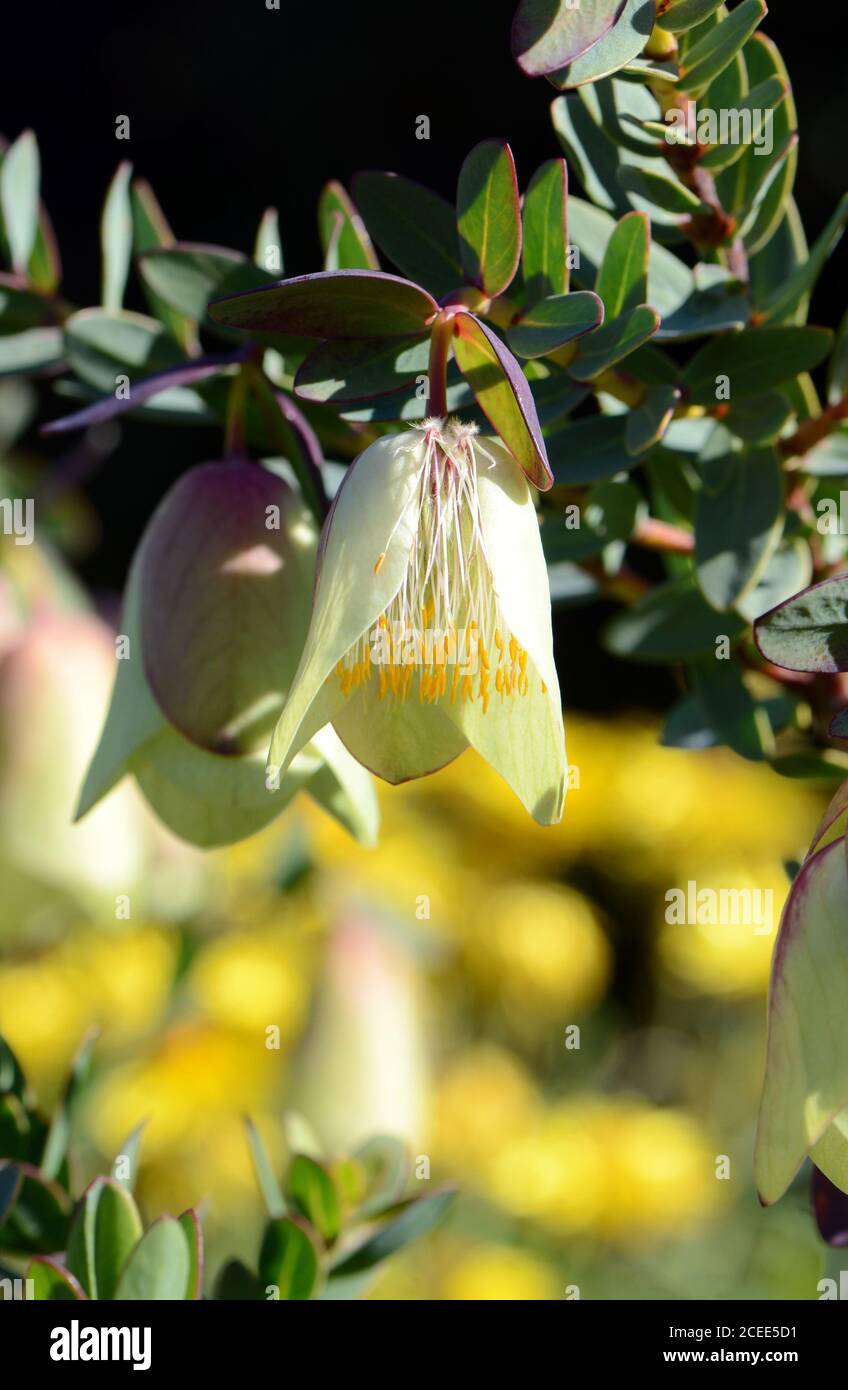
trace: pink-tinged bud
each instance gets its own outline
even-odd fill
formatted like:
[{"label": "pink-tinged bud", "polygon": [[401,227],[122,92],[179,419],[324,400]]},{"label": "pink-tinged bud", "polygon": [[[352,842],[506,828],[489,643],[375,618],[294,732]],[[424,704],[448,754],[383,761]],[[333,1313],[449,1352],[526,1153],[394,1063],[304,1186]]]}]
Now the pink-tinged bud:
[{"label": "pink-tinged bud", "polygon": [[139,560],[139,609],[142,655],[147,682],[167,721],[193,743],[216,753],[241,754],[267,741],[295,669],[306,634],[314,573],[316,534],[302,504],[281,477],[247,460],[235,459],[194,468],[179,480],[157,511],[144,537]]},{"label": "pink-tinged bud", "polygon": [[105,711],[114,667],[114,646],[109,632],[97,619],[85,614],[53,614],[34,617],[0,660],[0,820],[3,826],[0,853],[7,864],[24,876],[72,894],[94,908],[119,893],[130,893],[140,874],[147,842],[141,806],[128,787],[111,794],[84,825],[72,824],[79,784]]},{"label": "pink-tinged bud", "polygon": [[324,1144],[333,1152],[348,1151],[375,1133],[387,1133],[419,1144],[424,1133],[426,1067],[415,972],[407,952],[364,912],[349,909],[330,939],[312,1021],[296,1064],[292,1102],[311,1122]]}]

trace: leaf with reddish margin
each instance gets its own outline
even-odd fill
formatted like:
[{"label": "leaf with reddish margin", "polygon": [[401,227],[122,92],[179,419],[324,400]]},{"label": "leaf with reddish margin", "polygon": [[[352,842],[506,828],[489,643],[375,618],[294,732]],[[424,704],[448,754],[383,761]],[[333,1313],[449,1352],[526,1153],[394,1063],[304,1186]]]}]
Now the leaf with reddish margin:
[{"label": "leaf with reddish margin", "polygon": [[784,669],[831,674],[848,670],[848,576],[843,575],[821,581],[762,615],[754,624],[754,635],[758,648],[765,659]]},{"label": "leaf with reddish margin", "polygon": [[[308,627],[317,535],[304,525],[303,506],[282,478],[246,460],[234,459],[193,468],[180,478],[157,509],[139,552],[141,658],[150,690],[168,722],[194,744],[221,755],[253,752],[273,727],[297,664]],[[267,518],[276,513],[278,527],[268,528]]]},{"label": "leaf with reddish margin", "polygon": [[0,1247],[38,1254],[48,1254],[64,1247],[72,1205],[67,1193],[58,1182],[44,1177],[40,1170],[30,1163],[21,1162],[16,1165],[21,1178],[14,1205],[6,1215],[4,1223],[0,1229]]},{"label": "leaf with reddish margin", "polygon": [[566,160],[558,158],[544,163],[533,176],[525,194],[522,215],[523,229],[522,270],[528,298],[531,302],[548,296],[566,294],[569,287],[567,220],[567,200],[568,182]]},{"label": "leaf with reddish margin", "polygon": [[379,269],[379,261],[365,225],[354,204],[342,184],[337,181],[330,181],[322,188],[318,204],[318,225],[325,261],[324,268],[329,271],[343,269]]},{"label": "leaf with reddish margin", "polygon": [[209,317],[222,326],[249,331],[280,332],[315,338],[371,338],[381,336],[401,336],[422,331],[438,311],[438,305],[427,291],[407,280],[384,272],[360,270],[342,270],[321,272],[278,282],[273,285],[215,301],[209,305]]},{"label": "leaf with reddish margin", "polygon": [[334,403],[368,401],[376,397],[394,393],[415,382],[418,376],[427,373],[429,356],[429,335],[416,335],[408,338],[340,340],[323,342],[303,361],[296,374],[294,385],[295,393],[305,401]]},{"label": "leaf with reddish margin", "polygon": [[178,313],[192,320],[203,321],[209,300],[275,282],[273,276],[258,266],[242,252],[230,248],[198,243],[181,242],[152,248],[138,254],[139,273],[146,286]]},{"label": "leaf with reddish margin", "polygon": [[354,175],[352,185],[354,197],[369,231],[383,252],[402,273],[440,297],[461,286],[464,279],[458,253],[455,211],[448,201],[419,183],[395,173],[375,171],[364,171]]},{"label": "leaf with reddish margin", "polygon": [[755,1150],[755,1172],[760,1199],[765,1205],[778,1201],[792,1181],[806,1154],[820,1141],[848,1102],[848,1012],[844,1007],[848,981],[848,870],[843,839],[833,841],[804,862],[793,884],[783,914],[774,952],[769,999],[769,1020],[766,1070]]},{"label": "leaf with reddish margin", "polygon": [[456,361],[483,411],[507,448],[521,466],[529,481],[541,490],[548,490],[553,481],[534,400],[528,383],[518,363],[506,345],[483,323],[473,315],[463,311],[455,315],[453,346]]},{"label": "leaf with reddish margin", "polygon": [[514,159],[508,143],[497,140],[487,140],[477,145],[464,160],[459,177],[457,191],[457,221],[462,265],[469,280],[491,297],[499,295],[510,285],[517,269],[521,253],[522,233],[519,198]]},{"label": "leaf with reddish margin", "polygon": [[815,851],[836,838],[844,836],[848,827],[848,779],[841,785],[828,805],[812,837],[806,858],[810,858]]},{"label": "leaf with reddish margin", "polygon": [[551,296],[529,307],[507,332],[507,340],[511,349],[524,358],[542,357],[571,341],[599,327],[604,318],[604,309],[600,298],[590,290]]},{"label": "leaf with reddish margin", "polygon": [[246,349],[231,353],[194,359],[190,362],[156,373],[133,384],[129,395],[125,400],[109,396],[67,416],[47,423],[40,430],[41,435],[51,435],[98,425],[125,412],[139,407],[156,395],[172,387],[185,386],[218,375],[224,368],[244,360],[250,350]]},{"label": "leaf with reddish margin", "polygon": [[188,1283],[185,1298],[190,1301],[197,1301],[202,1299],[204,1264],[204,1244],[202,1228],[198,1213],[193,1207],[183,1212],[177,1219],[186,1234],[189,1250],[190,1262]]},{"label": "leaf with reddish margin", "polygon": [[624,6],[624,0],[584,0],[576,7],[568,0],[521,0],[512,25],[512,52],[520,67],[528,76],[540,76],[562,69],[586,52],[611,29]]},{"label": "leaf with reddish margin", "polygon": [[77,1280],[55,1257],[43,1256],[31,1260],[26,1272],[26,1279],[33,1282],[33,1298],[37,1301],[87,1301],[87,1295]]},{"label": "leaf with reddish margin", "polygon": [[568,367],[569,374],[577,381],[587,382],[624,358],[655,334],[660,322],[660,315],[648,305],[639,305],[615,319],[609,320],[580,344],[577,354]]}]

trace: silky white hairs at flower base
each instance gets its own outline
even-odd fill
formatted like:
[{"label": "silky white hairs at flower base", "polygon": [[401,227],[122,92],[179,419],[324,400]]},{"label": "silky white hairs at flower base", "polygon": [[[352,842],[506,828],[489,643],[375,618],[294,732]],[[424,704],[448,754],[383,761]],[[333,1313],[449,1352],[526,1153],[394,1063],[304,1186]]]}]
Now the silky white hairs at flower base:
[{"label": "silky white hairs at flower base", "polygon": [[532,496],[520,467],[498,440],[477,438],[476,427],[431,418],[415,429],[375,441],[354,461],[336,498],[325,528],[311,623],[302,657],[272,740],[269,767],[278,776],[315,732],[329,722],[362,765],[395,784],[438,770],[471,744],[505,780],[538,823],[551,824],[561,819],[566,785],[565,747],[558,680],[553,657],[549,584]]}]

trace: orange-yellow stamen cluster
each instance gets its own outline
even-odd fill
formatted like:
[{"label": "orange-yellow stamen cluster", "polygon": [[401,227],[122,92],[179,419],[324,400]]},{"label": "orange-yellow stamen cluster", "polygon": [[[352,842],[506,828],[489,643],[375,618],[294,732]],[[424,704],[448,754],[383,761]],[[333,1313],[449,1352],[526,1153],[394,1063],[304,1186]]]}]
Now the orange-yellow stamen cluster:
[{"label": "orange-yellow stamen cluster", "polygon": [[[417,492],[418,516],[403,582],[386,610],[337,665],[336,674],[345,697],[376,678],[380,700],[393,697],[403,702],[416,695],[422,703],[480,701],[485,714],[493,698],[502,701],[529,693],[528,654],[507,628],[495,591],[485,549],[477,485],[477,453],[486,456],[471,428],[429,420],[425,425]],[[374,559],[374,574],[378,575],[386,557],[384,551]]]}]

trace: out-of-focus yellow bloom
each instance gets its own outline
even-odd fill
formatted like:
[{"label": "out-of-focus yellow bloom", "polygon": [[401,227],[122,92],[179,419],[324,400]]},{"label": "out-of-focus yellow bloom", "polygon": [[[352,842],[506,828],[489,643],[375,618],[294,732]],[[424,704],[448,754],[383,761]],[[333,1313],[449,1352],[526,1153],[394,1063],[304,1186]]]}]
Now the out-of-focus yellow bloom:
[{"label": "out-of-focus yellow bloom", "polygon": [[516,1301],[520,1300],[549,1301],[562,1297],[563,1282],[548,1264],[515,1248],[493,1244],[477,1247],[456,1261],[443,1281],[442,1298],[453,1301]]},{"label": "out-of-focus yellow bloom", "polygon": [[536,1120],[541,1110],[541,1099],[533,1079],[517,1058],[505,1050],[491,1045],[480,1045],[463,1054],[445,1073],[435,1090],[433,1148],[436,1161],[454,1173],[478,1175],[488,1170],[495,1156],[510,1136],[522,1132]]},{"label": "out-of-focus yellow bloom", "polygon": [[559,885],[527,881],[496,884],[479,899],[465,947],[472,974],[500,1000],[517,1024],[535,1031],[540,1023],[546,1027],[552,1017],[566,1021],[596,1005],[605,991],[611,968],[611,950],[594,908],[580,893]]},{"label": "out-of-focus yellow bloom", "polygon": [[613,1202],[604,1207],[597,1227],[599,1234],[636,1243],[669,1237],[686,1238],[694,1225],[716,1208],[724,1189],[716,1174],[716,1156],[708,1147],[704,1133],[693,1119],[681,1112],[634,1105],[621,1115],[608,1117],[609,1134],[620,1125],[615,1153]]},{"label": "out-of-focus yellow bloom", "polygon": [[262,1035],[254,1039],[205,1023],[184,1023],[170,1028],[149,1057],[117,1066],[93,1089],[86,1107],[88,1125],[97,1145],[106,1155],[116,1155],[128,1133],[142,1121],[146,1121],[142,1149],[142,1196],[154,1210],[219,1194],[219,1217],[229,1204],[256,1190],[244,1134],[242,1114],[258,1116],[266,1113],[280,1084],[280,1053],[266,1049]]},{"label": "out-of-focus yellow bloom", "polygon": [[[729,997],[764,993],[768,986],[771,956],[779,920],[790,885],[782,863],[767,860],[755,864],[730,861],[725,863],[689,861],[677,883],[686,897],[708,890],[711,897],[703,899],[702,921],[664,922],[659,940],[660,958],[676,980],[693,990]],[[722,892],[728,895],[725,915],[735,920],[709,921],[712,903],[720,905]],[[665,917],[669,905],[664,901],[661,908]],[[689,882],[696,886],[688,893]]]},{"label": "out-of-focus yellow bloom", "polygon": [[534,1219],[562,1233],[591,1235],[623,1244],[649,1242],[688,1234],[690,1227],[710,1213],[719,1198],[714,1156],[695,1121],[678,1111],[661,1110],[638,1101],[589,1097],[560,1103],[528,1130],[506,1141],[494,1155],[484,1179],[484,1189],[507,1209]]},{"label": "out-of-focus yellow bloom", "polygon": [[691,751],[660,746],[655,726],[620,720],[606,726],[588,720],[577,732],[581,762],[581,792],[574,797],[577,819],[581,816],[580,795],[601,773],[604,792],[595,823],[596,843],[602,849],[605,838],[614,848],[622,844],[652,872],[659,862],[686,856],[694,846],[708,842],[714,851],[740,854],[794,854],[807,843],[819,813],[819,798],[799,784],[775,777],[768,767],[745,762],[726,749]]},{"label": "out-of-focus yellow bloom", "polygon": [[307,955],[300,942],[289,933],[260,928],[221,936],[206,944],[195,958],[189,976],[190,992],[205,1015],[222,1026],[239,1029],[260,1037],[268,1027],[278,1027],[281,1047],[289,1047],[300,1032],[308,1004],[311,973]]},{"label": "out-of-focus yellow bloom", "polygon": [[[325,871],[325,883],[331,902],[337,909],[341,900],[357,898],[389,911],[402,920],[419,920],[437,933],[445,932],[457,919],[470,892],[476,885],[465,855],[466,845],[454,826],[431,815],[416,814],[414,801],[404,796],[404,789],[382,789],[380,793],[383,816],[379,845],[364,851],[346,832],[321,811],[306,803],[301,810],[308,824],[316,860]],[[398,792],[397,802],[391,799]]]},{"label": "out-of-focus yellow bloom", "polygon": [[36,1088],[49,1095],[84,1033],[95,1023],[102,1028],[101,1052],[123,1045],[150,1030],[165,1014],[177,959],[178,944],[174,934],[154,925],[105,930],[81,929],[68,935],[57,945],[25,959],[6,963],[0,974],[0,1029],[20,1054]]}]

